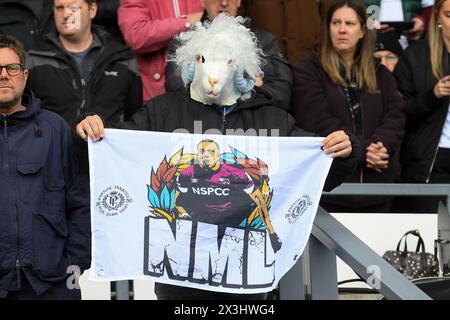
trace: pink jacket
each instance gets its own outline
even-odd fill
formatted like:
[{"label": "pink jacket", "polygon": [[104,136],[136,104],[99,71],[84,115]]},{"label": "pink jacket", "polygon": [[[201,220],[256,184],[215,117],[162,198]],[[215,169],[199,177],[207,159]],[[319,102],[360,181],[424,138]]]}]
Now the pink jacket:
[{"label": "pink jacket", "polygon": [[165,59],[165,49],[172,38],[177,34],[187,29],[188,25],[188,21],[184,15],[196,12],[203,11],[200,0],[122,0],[118,12],[118,20],[121,31],[127,43],[135,53],[142,79],[143,87],[144,103],[158,95],[164,93],[165,71],[166,62]]}]

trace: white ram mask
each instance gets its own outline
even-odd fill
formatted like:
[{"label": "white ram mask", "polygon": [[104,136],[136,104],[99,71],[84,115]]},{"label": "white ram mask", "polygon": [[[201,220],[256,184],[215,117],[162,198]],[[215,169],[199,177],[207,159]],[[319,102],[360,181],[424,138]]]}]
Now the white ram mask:
[{"label": "white ram mask", "polygon": [[232,17],[225,14],[219,14],[212,23],[206,22],[204,26],[198,25],[194,30],[181,34],[178,38],[183,44],[176,52],[175,60],[179,68],[186,86],[191,83],[190,90],[192,99],[208,105],[214,104],[223,106],[234,105],[239,98],[245,99],[249,97],[254,84],[255,77],[261,75],[262,52],[257,46],[255,35],[247,28],[243,24],[245,20],[241,17]]}]

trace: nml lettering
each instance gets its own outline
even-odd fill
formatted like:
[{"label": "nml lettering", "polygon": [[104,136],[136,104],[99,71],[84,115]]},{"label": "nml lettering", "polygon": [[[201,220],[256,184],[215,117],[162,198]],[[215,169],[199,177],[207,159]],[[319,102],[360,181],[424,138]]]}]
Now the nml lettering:
[{"label": "nml lettering", "polygon": [[203,187],[192,187],[193,194],[206,195],[210,196],[208,195],[214,194],[217,196],[228,196],[230,192],[230,189],[226,188],[221,188]]},{"label": "nml lettering", "polygon": [[212,285],[233,288],[270,288],[275,280],[274,271],[275,267],[274,254],[265,232],[252,230],[245,228],[237,228],[227,227],[219,236],[219,228],[215,225],[195,221],[178,219],[172,226],[165,218],[146,217],[145,222],[144,265],[144,274],[156,277],[162,277],[171,279],[191,282],[200,284],[205,283]]}]

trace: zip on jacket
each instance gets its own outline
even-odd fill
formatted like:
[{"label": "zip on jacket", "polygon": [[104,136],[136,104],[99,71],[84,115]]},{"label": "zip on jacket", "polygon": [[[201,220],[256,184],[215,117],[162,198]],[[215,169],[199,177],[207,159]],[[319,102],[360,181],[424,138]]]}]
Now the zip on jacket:
[{"label": "zip on jacket", "polygon": [[[357,132],[356,120],[355,117],[354,113],[351,109],[347,102],[347,98],[341,86],[338,87],[340,93],[342,94],[345,100],[348,107],[348,111],[350,115],[352,124],[352,130],[355,135],[355,136],[363,138],[364,134],[364,114],[362,106],[363,97],[365,92],[363,88],[359,89],[362,91],[360,96],[359,103],[359,107],[361,115],[361,132]],[[360,165],[359,180],[360,183],[364,183],[364,168]]]},{"label": "zip on jacket", "polygon": [[[4,128],[3,131],[5,147],[7,149],[9,149],[8,140],[8,122],[7,117],[4,117],[3,120],[3,124]],[[3,157],[3,170],[4,168],[5,172],[8,172],[9,168],[8,158],[7,157]]]},{"label": "zip on jacket", "polygon": [[[105,72],[110,65],[133,59],[133,55],[129,49],[121,44],[114,43],[109,45],[110,35],[101,30],[93,31],[95,42],[93,42],[95,49],[92,49],[98,51],[92,59],[91,73],[88,79],[83,84],[83,79],[79,70],[75,62],[55,36],[52,34],[48,34],[44,37],[45,43],[35,50],[30,50],[28,54],[30,57],[29,61],[38,61],[41,59],[57,61],[56,65],[61,65],[64,67],[56,67],[58,73],[68,72],[72,80],[71,83],[64,82],[60,85],[66,87],[62,90],[70,90],[74,92],[77,97],[77,101],[73,101],[70,109],[72,112],[66,110],[64,111],[52,110],[60,114],[68,121],[75,121],[79,115],[88,112],[95,106],[91,106],[92,101],[96,91],[105,79]],[[30,69],[32,74],[34,68],[40,68],[48,64],[44,62],[43,64],[39,63],[32,65]],[[40,77],[44,76],[39,72]],[[63,69],[68,66],[68,70]],[[52,107],[57,107],[57,105],[52,105]]]},{"label": "zip on jacket", "polygon": [[[436,146],[433,158],[430,166],[428,171],[428,175],[425,181],[425,183],[429,183],[434,166],[437,156],[439,148],[439,140]],[[442,135],[445,124],[445,118],[441,128],[439,137],[443,136]]]},{"label": "zip on jacket", "polygon": [[16,263],[15,263],[17,278],[17,288],[20,289],[21,287],[21,273],[20,254],[20,243],[19,224],[20,223],[19,216],[19,211],[17,207],[17,205],[15,205],[16,217]]},{"label": "zip on jacket", "polygon": [[7,128],[8,124],[7,126],[8,120],[7,122],[7,117],[4,117],[3,123],[4,125],[4,138],[6,143],[8,139]]},{"label": "zip on jacket", "polygon": [[223,108],[222,113],[222,130],[221,130],[224,135],[226,134],[227,123],[225,111],[225,108]]}]

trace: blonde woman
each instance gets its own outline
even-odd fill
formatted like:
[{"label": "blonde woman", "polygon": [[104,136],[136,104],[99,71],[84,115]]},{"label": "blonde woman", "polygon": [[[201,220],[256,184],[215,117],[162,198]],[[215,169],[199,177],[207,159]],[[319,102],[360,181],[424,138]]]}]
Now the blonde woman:
[{"label": "blonde woman", "polygon": [[[294,83],[292,101],[292,110],[299,126],[316,133],[325,136],[336,130],[342,130],[353,133],[359,138],[361,146],[361,162],[357,171],[345,181],[349,182],[392,182],[398,178],[399,174],[398,152],[400,147],[405,119],[403,99],[398,92],[393,75],[382,65],[377,63],[373,55],[376,35],[366,27],[366,9],[360,0],[340,0],[330,7],[324,23],[318,55],[302,59],[294,66]],[[322,206],[329,211],[389,211],[389,203],[386,198],[351,197],[347,199],[327,197],[322,199]]]},{"label": "blonde woman", "polygon": [[[422,40],[407,49],[398,64],[394,72],[400,90],[406,100],[407,126],[402,151],[402,174],[404,182],[413,183],[450,183],[450,116],[448,112],[450,97],[450,70],[449,66],[450,36],[450,0],[436,0],[430,22],[428,39]],[[421,207],[421,211],[435,211],[437,207],[437,201],[430,202],[422,202],[426,207]]]}]

